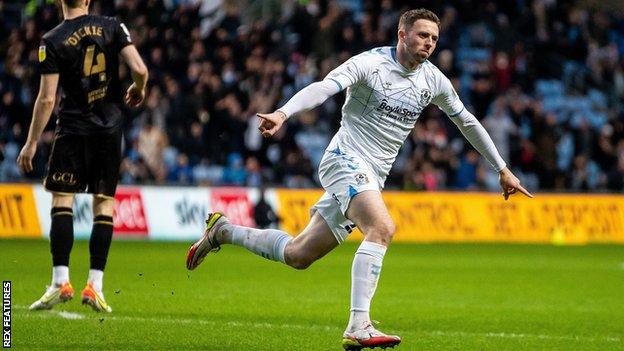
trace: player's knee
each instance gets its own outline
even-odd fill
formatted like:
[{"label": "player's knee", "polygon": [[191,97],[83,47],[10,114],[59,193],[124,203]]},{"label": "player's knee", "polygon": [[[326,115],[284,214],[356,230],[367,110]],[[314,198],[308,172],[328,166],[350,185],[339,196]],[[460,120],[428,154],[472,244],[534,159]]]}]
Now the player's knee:
[{"label": "player's knee", "polygon": [[392,239],[396,231],[396,227],[395,223],[391,221],[388,226],[387,230],[388,236],[390,240]]},{"label": "player's knee", "polygon": [[391,220],[383,225],[382,234],[381,238],[382,238],[383,243],[387,245],[391,242],[396,231],[396,225]]},{"label": "player's knee", "polygon": [[73,204],[73,200],[74,196],[72,195],[61,194],[57,193],[53,193],[52,196],[52,207],[66,207],[71,208]]},{"label": "player's knee", "polygon": [[387,221],[376,224],[372,231],[371,231],[370,235],[367,235],[367,240],[380,243],[386,246],[390,244],[396,230],[396,226],[393,221]]},{"label": "player's knee", "polygon": [[104,215],[108,216],[112,216],[115,202],[114,198],[110,197],[98,196],[94,196],[93,201],[93,212],[94,216]]}]

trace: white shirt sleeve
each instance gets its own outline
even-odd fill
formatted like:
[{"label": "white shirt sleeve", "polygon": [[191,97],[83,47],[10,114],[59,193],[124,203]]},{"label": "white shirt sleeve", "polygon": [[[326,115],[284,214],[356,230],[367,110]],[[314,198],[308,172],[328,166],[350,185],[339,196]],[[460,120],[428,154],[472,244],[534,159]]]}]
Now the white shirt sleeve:
[{"label": "white shirt sleeve", "polygon": [[506,164],[498,152],[494,143],[488,133],[474,115],[464,108],[461,112],[450,118],[458,127],[464,136],[479,153],[486,158],[497,172],[499,172],[506,167]]},{"label": "white shirt sleeve", "polygon": [[321,104],[331,96],[364,79],[366,70],[365,60],[363,57],[367,53],[362,53],[351,58],[333,70],[321,81],[313,83],[304,88],[297,93],[283,106],[277,109],[286,114],[287,118],[300,112],[314,108]]},{"label": "white shirt sleeve", "polygon": [[287,118],[300,112],[311,109],[321,104],[331,96],[337,93],[341,90],[335,82],[329,79],[324,79],[323,81],[315,82],[302,89],[297,93],[283,106],[277,109],[285,114]]},{"label": "white shirt sleeve", "polygon": [[334,81],[340,88],[342,90],[359,82],[365,79],[366,75],[369,70],[372,61],[369,52],[365,52],[354,56],[330,72],[325,78]]},{"label": "white shirt sleeve", "polygon": [[449,116],[452,121],[456,124],[464,136],[479,153],[486,158],[497,172],[505,168],[506,164],[498,152],[494,143],[485,129],[472,113],[466,110],[454,89],[449,79],[445,75],[440,75],[439,88],[439,94],[431,101]]},{"label": "white shirt sleeve", "polygon": [[439,80],[438,83],[438,94],[433,98],[432,103],[436,105],[444,112],[449,116],[452,117],[459,114],[464,108],[464,106],[456,92],[453,87],[449,79],[440,72],[438,76]]}]

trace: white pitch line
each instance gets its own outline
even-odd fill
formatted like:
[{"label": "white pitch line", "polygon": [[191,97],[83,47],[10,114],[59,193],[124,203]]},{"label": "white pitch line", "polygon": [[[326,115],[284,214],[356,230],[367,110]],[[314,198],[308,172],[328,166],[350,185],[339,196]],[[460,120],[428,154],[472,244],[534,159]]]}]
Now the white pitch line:
[{"label": "white pitch line", "polygon": [[559,340],[582,341],[598,341],[619,342],[622,340],[618,337],[611,337],[607,336],[603,337],[586,337],[582,336],[560,335],[531,334],[519,333],[493,332],[478,333],[474,332],[452,331],[422,331],[423,333],[428,334],[444,336],[462,336],[460,337],[469,336],[481,337],[500,338],[514,338],[521,339],[525,338]]},{"label": "white pitch line", "polygon": [[57,314],[61,317],[67,319],[75,320],[80,319],[84,319],[85,317],[85,315],[83,314],[70,312],[64,311],[59,311]]},{"label": "white pitch line", "polygon": [[[96,318],[102,318],[106,321],[120,321],[143,322],[173,324],[171,323],[184,324],[239,327],[262,329],[260,328],[279,329],[297,329],[301,330],[318,329],[330,332],[342,331],[340,327],[312,324],[308,325],[300,324],[287,324],[263,323],[236,321],[225,322],[196,319],[158,318],[135,317],[129,316],[115,316],[104,314],[98,314]],[[583,341],[591,342],[602,341],[618,343],[622,340],[620,337],[613,337],[609,336],[601,337],[591,337],[568,335],[553,335],[537,334],[494,332],[466,332],[462,331],[420,330],[416,330],[417,333],[439,336],[456,337],[479,337],[513,339],[529,339]],[[48,319],[57,316],[61,316],[62,312],[56,313],[48,313],[35,312],[22,315],[22,317]],[[401,330],[392,330],[399,334],[412,333],[414,330],[407,331]],[[26,306],[16,305],[15,309],[25,309]]]}]

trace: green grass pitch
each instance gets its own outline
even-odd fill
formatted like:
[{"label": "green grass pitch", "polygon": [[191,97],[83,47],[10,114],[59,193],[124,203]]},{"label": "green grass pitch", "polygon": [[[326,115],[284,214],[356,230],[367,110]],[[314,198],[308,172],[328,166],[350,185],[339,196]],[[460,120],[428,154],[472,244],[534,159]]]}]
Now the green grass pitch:
[{"label": "green grass pitch", "polygon": [[[50,278],[50,257],[47,240],[1,240],[0,245],[0,279],[12,281],[13,321],[13,348],[26,350],[43,349],[75,350],[79,349],[254,350],[340,350],[341,335],[348,317],[350,267],[356,243],[344,244],[305,271],[297,271],[251,254],[240,248],[226,245],[219,253],[210,255],[195,272],[185,270],[186,243],[114,241],[105,276],[104,290],[113,314],[97,314],[80,304],[79,294],[84,285],[88,269],[88,242],[76,241],[71,259],[71,280],[78,296],[68,303],[56,307],[54,311],[29,312],[26,307],[41,295]],[[404,341],[396,350],[624,350],[624,246],[593,246],[563,247],[532,245],[476,244],[440,244],[422,245],[397,243],[392,245],[385,259],[380,282],[372,307],[372,315],[381,330],[401,335]]]}]

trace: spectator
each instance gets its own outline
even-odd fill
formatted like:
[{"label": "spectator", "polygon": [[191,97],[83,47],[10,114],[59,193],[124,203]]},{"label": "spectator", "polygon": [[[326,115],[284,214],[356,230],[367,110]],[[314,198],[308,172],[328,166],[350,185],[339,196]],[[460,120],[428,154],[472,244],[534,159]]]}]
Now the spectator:
[{"label": "spectator", "polygon": [[228,163],[223,172],[223,177],[222,181],[224,185],[233,185],[242,186],[246,184],[247,177],[248,175],[243,163],[243,159],[241,155],[237,153],[231,153],[228,157]]},{"label": "spectator", "polygon": [[279,217],[275,212],[270,204],[266,201],[264,188],[260,188],[259,193],[260,197],[254,207],[254,220],[258,229],[277,228],[279,225]]},{"label": "spectator", "polygon": [[[125,183],[164,182],[196,182],[203,185],[236,184],[306,187],[315,185],[312,175],[327,144],[327,139],[338,127],[343,95],[337,94],[315,110],[297,117],[278,136],[280,143],[259,137],[255,113],[271,111],[302,87],[327,75],[332,69],[352,55],[392,41],[397,16],[406,2],[385,1],[368,3],[359,1],[265,2],[261,10],[255,2],[135,0],[93,3],[93,13],[119,16],[131,27],[134,41],[152,74],[144,108],[129,112],[121,177]],[[592,190],[620,189],[622,141],[624,137],[624,33],[619,29],[624,18],[621,12],[600,10],[600,4],[586,9],[578,2],[536,1],[524,5],[514,2],[483,2],[468,0],[433,6],[440,16],[442,31],[436,56],[432,58],[452,82],[468,107],[484,123],[505,159],[530,188],[555,189],[570,187]],[[1,10],[0,47],[0,142],[6,159],[0,163],[0,179],[25,179],[14,173],[12,150],[23,143],[38,85],[37,52],[41,34],[58,24],[58,8],[40,1],[31,3],[18,19]],[[386,187],[425,190],[454,188],[486,189],[491,180],[473,160],[472,148],[465,148],[454,125],[434,108],[425,108],[386,183]],[[53,141],[47,138],[36,156],[33,177],[40,177]],[[129,85],[129,72],[121,67],[120,78]],[[231,168],[231,159],[240,159],[239,168]],[[595,172],[597,183],[584,176]]]},{"label": "spectator", "polygon": [[167,181],[185,185],[193,184],[194,182],[193,172],[191,167],[189,164],[189,158],[185,153],[181,153],[177,155],[175,166],[169,170],[167,177]]},{"label": "spectator", "polygon": [[153,124],[151,118],[148,118],[139,133],[137,146],[139,154],[149,169],[150,173],[154,175],[156,180],[160,182],[164,181],[166,173],[164,167],[163,152],[168,144],[167,136],[162,130]]},{"label": "spectator", "polygon": [[483,126],[488,132],[496,146],[502,158],[509,161],[510,151],[510,139],[512,134],[516,134],[517,130],[516,126],[511,119],[508,112],[505,97],[501,96],[495,100],[491,106],[491,111],[482,122]]},{"label": "spectator", "polygon": [[479,156],[477,152],[473,150],[469,150],[460,162],[459,166],[456,172],[455,181],[455,186],[460,189],[474,190],[478,186],[477,179],[477,171],[479,159]]},{"label": "spectator", "polygon": [[609,173],[608,176],[608,189],[619,192],[624,192],[624,152],[622,152],[619,157],[617,163]]}]

